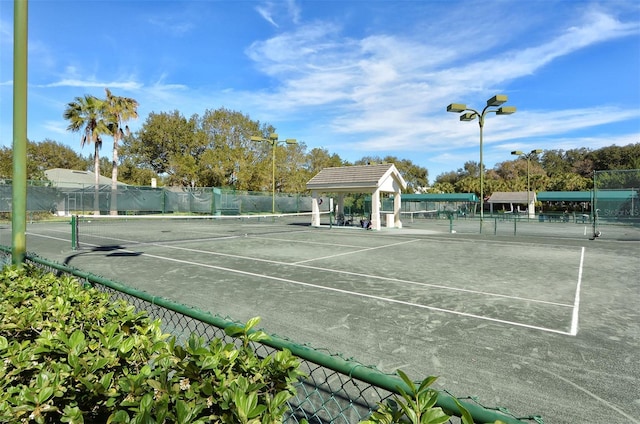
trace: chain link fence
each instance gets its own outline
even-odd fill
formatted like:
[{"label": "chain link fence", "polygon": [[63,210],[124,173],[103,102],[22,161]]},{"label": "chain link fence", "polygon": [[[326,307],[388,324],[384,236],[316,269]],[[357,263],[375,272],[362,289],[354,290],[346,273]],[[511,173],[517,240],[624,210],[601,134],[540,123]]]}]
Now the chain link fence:
[{"label": "chain link fence", "polygon": [[[284,423],[302,423],[305,419],[309,424],[340,423],[357,423],[365,419],[381,404],[400,394],[400,389],[410,391],[403,381],[396,375],[385,374],[373,367],[366,366],[352,359],[346,359],[339,355],[317,350],[310,346],[297,344],[280,336],[270,336],[267,340],[253,343],[253,348],[259,356],[266,357],[277,350],[288,349],[300,360],[300,370],[307,375],[296,384],[297,393],[288,403],[289,409],[285,416]],[[110,280],[41,258],[32,254],[26,254],[26,263],[58,275],[71,275],[77,278],[81,284],[92,286],[101,291],[109,293],[114,300],[123,299],[140,311],[145,311],[152,318],[161,320],[164,331],[175,336],[182,341],[195,334],[207,340],[218,338],[227,342],[240,343],[226,335],[225,328],[243,324],[139,291]],[[476,423],[492,423],[498,420],[506,424],[532,422],[543,424],[542,418],[534,415],[519,417],[504,408],[483,406],[475,397],[456,397],[445,391],[440,391],[436,405],[452,416],[448,423],[460,423],[460,411],[456,404],[456,399],[470,412]],[[11,247],[0,246],[0,254],[4,265],[11,264]]]}]

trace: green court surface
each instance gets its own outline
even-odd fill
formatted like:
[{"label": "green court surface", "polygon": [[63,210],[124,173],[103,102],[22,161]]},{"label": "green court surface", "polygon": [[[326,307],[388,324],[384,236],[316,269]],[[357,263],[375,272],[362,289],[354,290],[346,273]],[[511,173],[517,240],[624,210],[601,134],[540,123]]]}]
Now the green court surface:
[{"label": "green court surface", "polygon": [[[482,235],[450,230],[447,220],[372,231],[353,227],[313,228],[307,225],[263,226],[239,222],[230,228],[202,221],[195,229],[177,228],[170,222],[154,229],[139,224],[119,234],[112,230],[108,240],[86,239],[76,251],[71,249],[69,222],[28,224],[27,249],[43,257],[100,275],[175,301],[239,321],[260,315],[264,331],[352,358],[388,373],[401,369],[417,380],[430,375],[440,376],[436,385],[458,396],[473,395],[485,406],[504,406],[517,415],[540,414],[546,423],[640,423],[640,242],[625,237],[588,239],[588,228],[574,224],[553,227],[550,234],[514,236],[512,232],[500,233],[493,227]],[[134,241],[136,231],[165,233],[194,231],[197,237],[151,237],[145,242]],[[2,225],[0,243],[10,245],[10,227]]]}]

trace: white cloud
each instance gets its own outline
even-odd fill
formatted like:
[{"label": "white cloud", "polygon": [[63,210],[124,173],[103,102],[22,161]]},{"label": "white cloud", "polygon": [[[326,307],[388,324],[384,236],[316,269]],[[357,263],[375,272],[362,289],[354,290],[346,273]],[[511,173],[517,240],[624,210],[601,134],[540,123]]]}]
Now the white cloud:
[{"label": "white cloud", "polygon": [[105,88],[103,87],[119,89],[132,90],[140,89],[143,84],[133,81],[118,81],[104,82],[87,80],[73,79],[65,79],[46,84],[38,85],[38,87],[46,88],[63,87],[99,88]]}]

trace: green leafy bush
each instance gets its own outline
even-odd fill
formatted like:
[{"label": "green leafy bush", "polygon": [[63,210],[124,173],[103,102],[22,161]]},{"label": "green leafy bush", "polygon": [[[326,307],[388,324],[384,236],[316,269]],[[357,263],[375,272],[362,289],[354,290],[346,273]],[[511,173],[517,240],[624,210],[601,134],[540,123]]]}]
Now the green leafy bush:
[{"label": "green leafy bush", "polygon": [[[408,392],[398,386],[399,396],[394,396],[393,399],[385,403],[380,403],[378,409],[366,420],[359,424],[394,424],[398,423],[415,424],[442,424],[448,422],[451,417],[444,412],[441,408],[435,406],[437,400],[438,392],[430,386],[436,381],[437,377],[428,377],[422,381],[418,387],[413,383],[403,371],[398,370],[398,374],[410,390]],[[462,424],[475,424],[471,415],[456,399],[456,403],[461,413],[461,420]],[[500,424],[500,421],[496,421],[495,424]]]},{"label": "green leafy bush", "polygon": [[108,295],[90,288],[83,288],[75,279],[39,273],[34,269],[5,267],[0,275],[0,362],[0,422],[73,423],[273,423],[280,422],[286,409],[286,402],[294,393],[293,384],[300,376],[297,359],[286,349],[264,358],[257,357],[249,344],[269,336],[253,330],[260,318],[251,319],[244,327],[229,328],[226,333],[243,341],[240,347],[217,340],[208,343],[193,334],[183,346],[161,331],[160,321],[153,321],[124,302],[112,302]]}]

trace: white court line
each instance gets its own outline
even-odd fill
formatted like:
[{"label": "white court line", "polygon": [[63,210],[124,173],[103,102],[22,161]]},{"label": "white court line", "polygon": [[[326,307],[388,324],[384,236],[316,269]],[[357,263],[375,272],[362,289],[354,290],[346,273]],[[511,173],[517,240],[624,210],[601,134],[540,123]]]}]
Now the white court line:
[{"label": "white court line", "polygon": [[615,405],[592,392],[568,379],[548,370],[547,367],[541,367],[534,364],[529,364],[532,366],[543,372],[547,373],[552,376],[581,391],[600,403],[616,412],[622,416],[626,418],[628,423],[634,423],[639,424],[640,420],[629,415]]},{"label": "white court line", "polygon": [[320,260],[329,259],[341,256],[344,256],[357,253],[385,248],[420,241],[419,239],[415,239],[411,240],[380,246],[373,247],[367,248],[362,248],[358,250],[341,253],[336,254],[328,256],[309,259],[301,261],[294,262],[289,264],[294,266],[302,264],[306,262],[310,262]]},{"label": "white court line", "polygon": [[[163,260],[202,267],[265,279],[271,280],[309,287],[321,290],[325,290],[361,297],[367,298],[414,307],[461,316],[505,324],[520,327],[564,335],[572,335],[563,331],[525,324],[517,322],[499,319],[452,310],[424,305],[372,295],[341,289],[323,286],[305,282],[246,271],[213,265],[167,257],[145,253],[139,255]],[[126,252],[137,253],[133,251],[121,249]]]},{"label": "white court line", "polygon": [[572,317],[570,334],[574,336],[577,335],[578,329],[579,312],[580,298],[580,294],[582,278],[582,274],[584,259],[585,247],[583,246],[581,250],[581,254],[579,267],[578,274],[578,278],[573,309]]},{"label": "white court line", "polygon": [[[118,249],[125,252],[138,253],[142,256],[213,269],[261,278],[321,289],[394,303],[462,316],[548,332],[557,334],[575,336],[572,332],[568,332],[510,321],[435,307],[404,301],[324,286],[293,280],[213,265],[146,253],[142,253],[127,249]],[[563,306],[569,305],[524,298],[449,287],[411,281],[350,272],[303,265],[294,265],[284,262],[260,259],[187,248],[158,244],[158,246],[175,249],[215,255],[291,266],[308,268],[320,270],[389,281],[405,283],[484,295]],[[32,234],[41,237],[56,239],[55,237]]]},{"label": "white court line", "polygon": [[228,257],[238,259],[268,263],[278,265],[299,267],[321,271],[379,280],[397,283],[407,284],[440,289],[500,298],[536,303],[565,307],[571,307],[574,305],[568,304],[534,299],[475,290],[447,286],[388,277],[366,274],[343,270],[339,270],[297,263],[292,263],[272,260],[210,251],[176,246],[170,246],[162,244],[157,246],[173,249],[216,256]]}]

